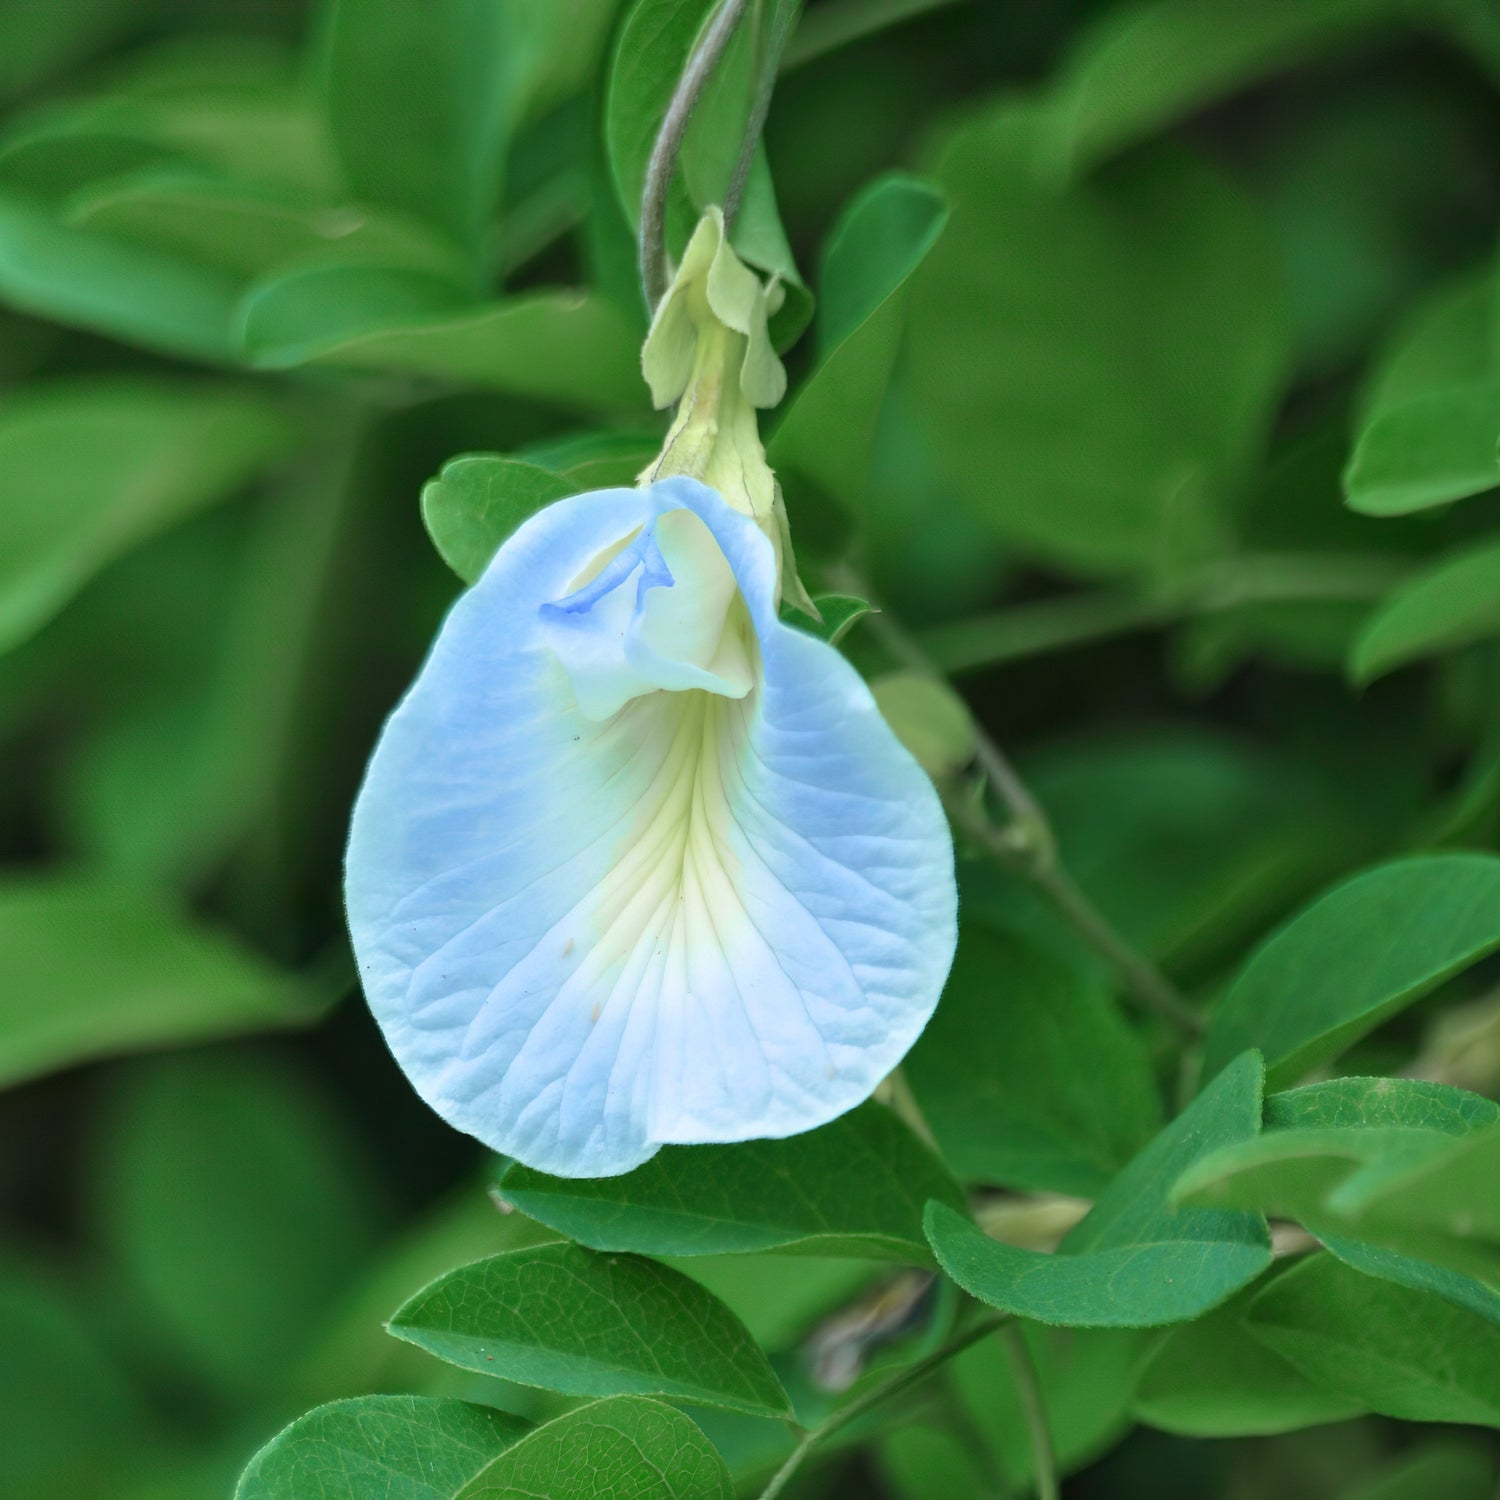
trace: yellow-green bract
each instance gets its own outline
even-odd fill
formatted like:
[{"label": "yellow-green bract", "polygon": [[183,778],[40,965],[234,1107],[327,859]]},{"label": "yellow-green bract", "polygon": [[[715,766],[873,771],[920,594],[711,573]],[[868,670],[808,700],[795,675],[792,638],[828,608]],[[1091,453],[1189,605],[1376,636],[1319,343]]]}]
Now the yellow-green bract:
[{"label": "yellow-green bract", "polygon": [[383,731],[355,810],[346,872],[349,919],[365,991],[393,1052],[419,1092],[444,1118],[503,1153],[560,1176],[607,1176],[638,1166],[662,1145],[787,1136],[823,1124],[863,1100],[904,1055],[933,1011],[955,949],[956,901],[951,840],[935,789],[885,725],[862,679],[834,648],[778,621],[776,549],[757,524],[699,481],[674,477],[642,489],[598,491],[555,502],[522,525],[450,615],[420,676]]}]

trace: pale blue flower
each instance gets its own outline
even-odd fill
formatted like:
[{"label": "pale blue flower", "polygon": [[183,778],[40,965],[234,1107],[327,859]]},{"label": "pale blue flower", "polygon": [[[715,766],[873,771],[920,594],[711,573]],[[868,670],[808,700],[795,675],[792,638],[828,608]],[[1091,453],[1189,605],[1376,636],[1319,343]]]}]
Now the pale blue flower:
[{"label": "pale blue flower", "polygon": [[822,1124],[866,1098],[915,1041],[935,1005],[956,945],[956,902],[950,834],[935,789],[882,720],[863,681],[836,649],[779,621],[777,551],[759,526],[698,480],[677,477],[641,489],[596,491],[556,503],[523,524],[449,616],[420,675],[384,730],[355,809],[346,873],[349,918],[365,993],[395,1055],[419,1092],[442,1117],[500,1152],[559,1175],[610,1176],[646,1161],[661,1145],[787,1136]]}]

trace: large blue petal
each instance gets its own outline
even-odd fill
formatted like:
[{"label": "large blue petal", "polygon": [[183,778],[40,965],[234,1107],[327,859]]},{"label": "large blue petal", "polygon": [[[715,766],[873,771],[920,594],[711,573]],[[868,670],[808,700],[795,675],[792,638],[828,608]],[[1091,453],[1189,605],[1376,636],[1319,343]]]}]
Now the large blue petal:
[{"label": "large blue petal", "polygon": [[[774,548],[756,525],[699,482],[672,478],[644,490],[598,491],[558,502],[525,523],[451,612],[420,675],[382,733],[355,810],[346,870],[349,919],[364,988],[393,1053],[424,1098],[447,1120],[501,1152],[560,1175],[612,1175],[641,1163],[662,1145],[790,1135],[822,1124],[863,1100],[909,1049],[935,1006],[955,948],[956,902],[950,834],[934,788],[882,721],[862,680],[834,648],[778,622]],[[614,712],[579,702],[607,633],[568,662],[570,619],[625,599],[637,622],[646,592],[674,586],[653,540],[662,518],[680,510],[701,518],[728,562],[748,612],[752,684],[657,657],[667,630],[618,646],[650,681]]]}]

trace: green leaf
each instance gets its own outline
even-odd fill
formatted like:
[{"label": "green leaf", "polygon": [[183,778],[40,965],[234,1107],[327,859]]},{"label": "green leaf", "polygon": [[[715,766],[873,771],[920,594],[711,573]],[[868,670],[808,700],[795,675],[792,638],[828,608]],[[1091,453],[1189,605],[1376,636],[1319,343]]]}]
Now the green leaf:
[{"label": "green leaf", "polygon": [[[161,545],[140,550],[126,563],[169,626],[184,659],[154,669],[140,692],[88,729],[69,758],[59,785],[59,810],[70,849],[113,874],[174,888],[194,886],[229,859],[251,857],[298,817],[286,794],[290,783],[318,797],[317,779],[304,754],[320,733],[307,701],[328,687],[331,635],[321,627],[333,580],[366,495],[349,474],[351,438],[331,419],[322,425],[319,450],[254,504],[213,519],[214,552],[174,566],[186,573],[176,598],[157,568]],[[79,616],[75,629],[137,632],[140,624],[128,618],[106,626]],[[180,534],[165,541],[186,548],[195,538]]]},{"label": "green leaf", "polygon": [[[715,0],[636,0],[625,15],[611,59],[605,105],[605,141],[616,192],[632,228],[638,225],[647,166],[660,124],[695,43],[715,6]],[[703,209],[722,203],[753,105],[758,79],[756,62],[774,32],[792,25],[801,0],[776,0],[757,9],[759,28],[743,22],[708,85],[684,140],[681,173],[669,200],[668,238],[670,251],[679,255]],[[781,348],[805,328],[813,308],[782,229],[764,149],[759,147],[730,240],[747,262],[780,279],[787,291],[787,303],[772,324]]]},{"label": "green leaf", "polygon": [[602,1179],[557,1179],[519,1165],[510,1167],[500,1182],[505,1197],[523,1212],[596,1249],[677,1255],[740,1253],[780,1248],[827,1256],[858,1256],[920,1264],[930,1262],[922,1232],[922,1207],[929,1198],[960,1206],[963,1197],[944,1169],[889,1109],[871,1102],[814,1131],[791,1137],[721,1146],[668,1146],[644,1165],[622,1176]]},{"label": "green leaf", "polygon": [[656,1393],[754,1415],[789,1416],[790,1406],[767,1360],[740,1321],[700,1285],[678,1272],[640,1257],[602,1254],[561,1242],[494,1256],[441,1277],[399,1309],[389,1323],[390,1332],[460,1367],[575,1396]]},{"label": "green leaf", "polygon": [[[287,230],[268,221],[269,208],[251,209],[254,200],[295,204],[310,223],[336,238],[349,231],[351,215],[318,217],[313,206],[326,203],[338,184],[321,125],[288,61],[256,42],[241,47],[221,36],[208,56],[194,47],[170,46],[131,67],[112,90],[73,105],[43,107],[7,133],[0,147],[0,297],[27,311],[166,352],[218,363],[234,362],[238,353],[233,327],[245,259]],[[166,217],[144,234],[140,208],[110,202],[153,176],[201,181],[210,198],[196,224],[190,203],[157,204]],[[222,208],[212,203],[214,193],[239,203],[243,242],[234,254]],[[183,253],[217,244],[221,254],[207,261]]]},{"label": "green leaf", "polygon": [[1398,667],[1438,653],[1457,649],[1500,634],[1500,541],[1489,540],[1465,548],[1422,571],[1391,594],[1371,615],[1355,641],[1349,671],[1356,682],[1365,684]]},{"label": "green leaf", "polygon": [[308,1345],[323,1313],[377,1241],[374,1183],[326,1102],[296,1073],[250,1053],[207,1052],[136,1062],[120,1077],[105,1120],[92,1197],[99,1204],[104,1242],[141,1303],[145,1328],[178,1359],[189,1359],[197,1377],[241,1401],[279,1388],[293,1361]]},{"label": "green leaf", "polygon": [[456,285],[431,273],[375,266],[329,265],[296,270],[267,279],[250,290],[241,309],[244,348],[253,364],[272,371],[312,364],[419,376],[536,399],[583,410],[628,410],[645,405],[646,390],[639,373],[638,338],[628,319],[602,298],[559,291],[529,292],[495,304],[464,303]]},{"label": "green leaf", "polygon": [[1378,22],[1402,16],[1411,9],[1409,0],[1259,0],[1252,6],[1225,6],[1217,0],[1157,0],[1113,9],[1089,32],[1061,70],[1046,102],[1055,115],[1055,150],[1060,168],[1077,174],[1175,123],[1179,119],[1270,74],[1296,64]]},{"label": "green leaf", "polygon": [[508,122],[505,10],[490,0],[439,0],[418,10],[400,0],[335,0],[327,33],[326,104],[333,135],[348,178],[358,196],[442,226],[461,244],[477,248],[498,194]]},{"label": "green leaf", "polygon": [[1496,315],[1494,266],[1486,265],[1479,273],[1466,274],[1429,297],[1389,342],[1369,380],[1354,448],[1343,477],[1347,504],[1356,511],[1377,516],[1405,515],[1477,494],[1500,485],[1496,448],[1500,435],[1500,356],[1492,332]]},{"label": "green leaf", "polygon": [[1169,1124],[1105,1189],[1086,1218],[1065,1238],[1054,1256],[998,1244],[949,1207],[934,1203],[926,1213],[927,1230],[942,1267],[959,1285],[981,1300],[1019,1316],[1067,1326],[1144,1327],[1183,1321],[1201,1315],[1247,1284],[1269,1264],[1272,1251],[1263,1218],[1251,1213],[1171,1208],[1168,1197],[1173,1183],[1191,1163],[1218,1147],[1251,1137],[1259,1130],[1262,1068],[1255,1054],[1246,1054],[1233,1062],[1183,1114]]},{"label": "green leaf", "polygon": [[733,1500],[734,1490],[722,1460],[697,1426],[679,1412],[659,1402],[629,1395],[591,1403],[539,1428],[500,1455],[492,1465],[455,1496],[453,1500],[538,1500],[542,1497],[591,1496],[638,1500]]},{"label": "green leaf", "polygon": [[1500,1427],[1500,1330],[1478,1317],[1429,1294],[1369,1278],[1325,1254],[1312,1256],[1276,1280],[1252,1302],[1246,1321],[1250,1332],[1324,1390],[1389,1416],[1415,1421],[1461,1422]]},{"label": "green leaf", "polygon": [[1134,155],[1102,178],[1063,190],[1043,179],[1038,159],[1046,144],[1047,117],[1035,107],[1005,102],[950,133],[930,167],[952,208],[950,225],[915,276],[908,339],[912,395],[956,493],[1002,538],[1026,554],[1076,572],[1165,571],[1221,549],[1228,527],[1228,501],[1262,446],[1282,385],[1288,354],[1288,331],[1275,255],[1263,223],[1231,183],[1179,150],[1155,149]]},{"label": "green leaf", "polygon": [[839,644],[860,619],[872,612],[873,606],[867,601],[855,596],[832,594],[817,595],[813,601],[819,610],[820,619],[814,619],[791,606],[783,605],[783,617],[786,622],[833,645]]},{"label": "green leaf", "polygon": [[[1149,1054],[1105,993],[1038,947],[1019,938],[968,924],[938,1010],[904,1064],[907,1077],[945,1158],[962,1179],[1016,1188],[1094,1196],[1153,1137],[1162,1120]],[[1099,1093],[1103,1079],[1110,1081],[1107,1102]]]},{"label": "green leaf", "polygon": [[366,1500],[376,1492],[386,1500],[453,1500],[497,1458],[526,1434],[530,1425],[506,1413],[458,1401],[413,1396],[375,1395],[332,1402],[304,1415],[281,1432],[253,1457],[236,1487],[235,1500]]},{"label": "green leaf", "polygon": [[188,265],[154,250],[60,226],[45,210],[0,196],[0,297],[9,307],[70,326],[86,328],[157,351],[220,364],[232,363],[237,353],[232,328],[239,285],[233,277],[212,268]]},{"label": "green leaf", "polygon": [[321,1015],[329,996],[325,985],[282,972],[226,934],[195,924],[158,896],[131,883],[116,884],[87,876],[11,876],[0,883],[0,967],[8,977],[0,999],[0,1084],[11,1084],[80,1062],[131,1051],[307,1023]]},{"label": "green leaf", "polygon": [[[1450,1247],[1440,1245],[1434,1250],[1422,1244],[1422,1254],[1405,1254],[1369,1239],[1337,1234],[1326,1228],[1317,1235],[1323,1245],[1341,1261],[1364,1274],[1435,1295],[1500,1327],[1500,1255],[1475,1252],[1453,1255]],[[1459,1260],[1459,1268],[1438,1262],[1448,1258]]]},{"label": "green leaf", "polygon": [[458,272],[458,258],[450,247],[418,226],[371,210],[310,206],[300,195],[233,182],[192,169],[153,166],[96,181],[68,198],[63,208],[69,226],[131,242],[189,263],[247,278],[298,264],[364,259],[379,264],[404,265],[452,276]]},{"label": "green leaf", "polygon": [[1269,1096],[1266,1102],[1264,1130],[1260,1136],[1219,1149],[1196,1162],[1179,1181],[1173,1197],[1195,1206],[1254,1210],[1276,1217],[1301,1219],[1324,1208],[1341,1187],[1370,1166],[1428,1160],[1454,1138],[1500,1120],[1500,1104],[1450,1086],[1412,1079],[1346,1077]]},{"label": "green leaf", "polygon": [[1267,1132],[1282,1133],[1323,1128],[1356,1131],[1378,1128],[1429,1132],[1453,1138],[1500,1119],[1500,1104],[1478,1094],[1449,1085],[1421,1079],[1376,1077],[1342,1077],[1274,1094],[1266,1099],[1265,1124]]},{"label": "green leaf", "polygon": [[74,194],[65,209],[67,223],[73,228],[133,243],[150,250],[233,275],[253,276],[306,251],[324,248],[337,219],[333,214],[323,215],[323,234],[319,234],[319,217],[270,194],[158,167],[148,167],[141,171],[108,177]]},{"label": "green leaf", "polygon": [[421,498],[422,519],[441,557],[467,585],[477,581],[497,551],[521,523],[547,505],[576,492],[572,484],[547,469],[515,459],[492,455],[464,455],[445,464],[438,477],[424,487]]},{"label": "green leaf", "polygon": [[23,117],[5,137],[0,175],[30,196],[51,202],[92,180],[150,162],[195,166],[224,179],[290,191],[306,200],[327,201],[343,188],[321,113],[303,80],[298,60],[260,37],[237,40],[221,32],[210,46],[184,45],[176,38],[149,52],[132,56],[112,77],[107,88],[75,103],[45,106]]},{"label": "green leaf", "polygon": [[892,173],[868,185],[844,211],[829,237],[819,275],[820,309],[815,329],[820,362],[800,388],[768,444],[769,459],[776,470],[809,480],[857,516],[864,508],[864,492],[872,458],[877,424],[902,337],[911,277],[938,239],[949,216],[941,195],[926,182]]},{"label": "green leaf", "polygon": [[79,380],[36,386],[11,396],[0,413],[0,649],[9,648],[45,623],[98,571],[142,540],[238,490],[286,449],[290,430],[276,407],[252,395],[120,377],[112,380]]},{"label": "green leaf", "polygon": [[1452,1140],[1500,1122],[1500,1106],[1480,1096],[1435,1083],[1389,1078],[1345,1078],[1273,1096],[1267,1101],[1265,1131],[1259,1138],[1220,1149],[1194,1165],[1178,1183],[1175,1199],[1200,1207],[1238,1208],[1298,1220],[1340,1259],[1364,1273],[1437,1294],[1500,1324],[1500,1257],[1460,1240],[1449,1244],[1440,1233],[1369,1220],[1347,1206],[1360,1201],[1367,1185],[1399,1177],[1412,1166],[1443,1157]]},{"label": "green leaf", "polygon": [[1170,1433],[1199,1438],[1239,1437],[1286,1432],[1356,1416],[1365,1409],[1350,1397],[1324,1391],[1246,1330],[1243,1321],[1246,1310],[1263,1288],[1257,1283],[1199,1319],[1172,1329],[1151,1351],[1136,1384],[1132,1414],[1136,1420]]},{"label": "green leaf", "polygon": [[1472,1131],[1443,1151],[1362,1174],[1340,1190],[1337,1206],[1363,1226],[1408,1227],[1465,1238],[1474,1236],[1500,1244],[1500,1209],[1493,1188],[1500,1175],[1500,1126],[1492,1124]]},{"label": "green leaf", "polygon": [[348,178],[358,196],[442,226],[459,243],[482,253],[497,205],[506,151],[517,127],[529,113],[582,83],[600,47],[613,10],[609,0],[554,0],[542,7],[520,0],[439,0],[418,10],[403,0],[336,0],[328,30],[325,87],[329,120]]},{"label": "green leaf", "polygon": [[1367,1032],[1500,946],[1500,857],[1455,853],[1408,858],[1377,867],[1339,885],[1290,920],[1253,953],[1209,1024],[1203,1074],[1208,1078],[1247,1046],[1262,1049],[1272,1083],[1286,1083],[1338,1054]]},{"label": "green leaf", "polygon": [[1360,434],[1344,479],[1347,501],[1352,509],[1373,516],[1405,515],[1488,491],[1500,484],[1500,460],[1496,452],[1500,437],[1500,381],[1427,392],[1373,418]]},{"label": "green leaf", "polygon": [[1493,320],[1497,313],[1495,265],[1490,262],[1443,285],[1420,301],[1414,312],[1400,324],[1369,376],[1362,397],[1362,420],[1367,422],[1432,392],[1480,384],[1500,372],[1500,353],[1495,346]]}]

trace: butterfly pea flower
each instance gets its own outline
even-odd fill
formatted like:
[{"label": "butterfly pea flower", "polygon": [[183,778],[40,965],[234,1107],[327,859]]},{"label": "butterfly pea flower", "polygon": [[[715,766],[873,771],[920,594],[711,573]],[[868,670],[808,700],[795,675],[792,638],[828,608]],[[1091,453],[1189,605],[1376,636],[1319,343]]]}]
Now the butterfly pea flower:
[{"label": "butterfly pea flower", "polygon": [[393,1053],[420,1094],[443,1118],[504,1154],[560,1176],[608,1176],[632,1169],[669,1143],[727,1142],[805,1132],[855,1106],[899,1063],[933,1010],[954,953],[956,906],[951,838],[935,788],[887,727],[862,679],[834,647],[781,621],[779,603],[798,588],[780,498],[756,434],[755,408],[779,400],[784,381],[766,330],[775,295],[732,252],[713,214],[696,232],[648,337],[643,364],[657,401],[678,406],[662,455],[634,489],[597,490],[553,503],[523,523],[452,610],[415,682],[383,730],[356,805],[347,857],[347,912],[365,992]]}]

